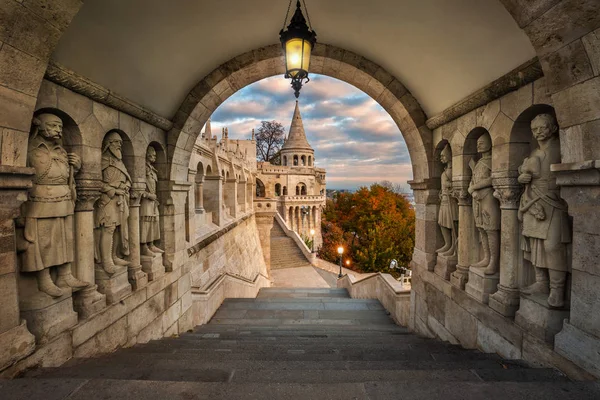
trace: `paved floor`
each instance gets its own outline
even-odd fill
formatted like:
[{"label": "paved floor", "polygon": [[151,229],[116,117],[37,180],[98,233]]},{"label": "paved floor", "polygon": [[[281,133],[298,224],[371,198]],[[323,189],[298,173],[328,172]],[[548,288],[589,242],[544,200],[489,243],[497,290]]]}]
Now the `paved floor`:
[{"label": "paved floor", "polygon": [[337,277],[332,273],[310,266],[305,267],[285,268],[270,271],[273,282],[272,287],[294,288],[306,288],[310,287],[315,288],[328,288],[337,286]]},{"label": "paved floor", "polygon": [[522,362],[505,360],[493,354],[485,354],[412,334],[405,328],[395,325],[377,300],[352,299],[344,289],[299,289],[269,288],[260,290],[257,299],[226,299],[210,322],[176,338],[163,339],[121,350],[101,358],[72,360],[62,367],[30,371],[24,378],[0,382],[0,399],[5,400],[253,400],[299,399],[364,400],[394,399],[443,400],[585,400],[600,399],[600,389],[595,382],[572,382],[555,370],[531,367]]}]

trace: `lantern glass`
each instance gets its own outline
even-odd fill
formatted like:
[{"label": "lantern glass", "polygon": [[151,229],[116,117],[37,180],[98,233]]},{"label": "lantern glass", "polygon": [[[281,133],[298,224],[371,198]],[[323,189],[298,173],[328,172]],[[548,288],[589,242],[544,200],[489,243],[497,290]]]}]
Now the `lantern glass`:
[{"label": "lantern glass", "polygon": [[285,43],[286,58],[286,62],[288,74],[292,77],[296,77],[300,71],[304,71],[305,75],[308,72],[310,63],[311,45],[309,41],[298,38],[292,38]]},{"label": "lantern glass", "polygon": [[337,252],[338,250],[338,254],[341,254],[339,255],[343,254],[344,250],[344,248],[340,246],[339,248],[338,246]]}]

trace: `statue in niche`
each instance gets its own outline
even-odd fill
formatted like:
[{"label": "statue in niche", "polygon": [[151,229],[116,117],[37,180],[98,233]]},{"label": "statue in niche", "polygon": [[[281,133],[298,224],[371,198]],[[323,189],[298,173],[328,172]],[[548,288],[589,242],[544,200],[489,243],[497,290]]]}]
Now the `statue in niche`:
[{"label": "statue in niche", "polygon": [[153,165],[156,161],[156,150],[150,146],[147,151],[146,162],[146,185],[144,193],[141,194],[140,221],[141,255],[154,257],[157,254],[161,254],[165,252],[159,248],[154,243],[160,239],[159,214],[157,195],[157,184],[158,180],[157,171]]},{"label": "statue in niche", "polygon": [[131,263],[123,258],[129,254],[128,220],[129,214],[129,193],[131,186],[131,178],[123,162],[122,151],[122,139],[118,132],[111,132],[106,135],[103,144],[101,161],[103,185],[100,198],[97,202],[94,225],[96,232],[96,259],[108,275],[116,272],[116,266],[126,266]]},{"label": "statue in niche", "polygon": [[496,199],[493,195],[494,189],[492,185],[491,171],[492,157],[492,144],[490,136],[486,133],[477,140],[477,151],[481,154],[481,158],[475,163],[473,159],[469,164],[472,170],[472,178],[468,188],[468,192],[472,197],[473,211],[475,223],[479,233],[483,251],[483,259],[470,267],[479,268],[484,268],[485,275],[492,275],[498,272],[499,262],[499,247],[500,211],[498,203]]},{"label": "statue in niche", "polygon": [[440,162],[446,166],[441,176],[440,207],[438,217],[438,224],[441,230],[445,245],[435,252],[443,256],[453,256],[456,252],[457,232],[458,210],[458,205],[457,201],[452,195],[452,159],[450,147],[447,144],[440,155]]},{"label": "statue in niche", "polygon": [[[39,291],[56,298],[65,294],[65,288],[76,290],[87,287],[88,283],[80,281],[72,275],[71,264],[74,259],[74,223],[73,219],[76,196],[74,175],[81,167],[81,160],[76,154],[67,152],[62,145],[63,122],[57,115],[45,113],[34,118],[32,133],[28,145],[27,164],[35,169],[33,184],[28,194],[28,201],[22,205],[22,235],[18,234],[17,245],[20,251],[21,273],[36,273]],[[50,271],[54,266],[57,271],[56,283],[53,280]]]},{"label": "statue in niche", "polygon": [[547,114],[540,114],[531,121],[531,129],[533,136],[538,142],[539,148],[532,151],[529,157],[525,159],[519,169],[518,181],[526,186],[520,201],[518,216],[522,224],[524,258],[530,261],[535,269],[535,283],[522,289],[523,294],[549,294],[547,301],[551,307],[564,307],[565,289],[568,268],[567,247],[571,240],[571,234],[566,203],[560,196],[560,192],[550,168],[550,164],[561,163],[557,121],[554,116]]}]

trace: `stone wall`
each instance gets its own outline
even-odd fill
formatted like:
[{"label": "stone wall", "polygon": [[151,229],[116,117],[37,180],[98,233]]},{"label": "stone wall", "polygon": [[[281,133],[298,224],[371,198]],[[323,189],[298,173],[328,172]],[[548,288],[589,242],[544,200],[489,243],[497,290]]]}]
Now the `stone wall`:
[{"label": "stone wall", "polygon": [[213,238],[209,238],[207,245],[201,244],[198,251],[190,249],[191,255],[188,262],[191,266],[192,285],[201,290],[222,275],[227,273],[240,276],[248,280],[254,280],[258,274],[269,276],[265,263],[263,252],[259,238],[259,234],[255,215],[249,215],[238,223],[229,231],[221,236],[215,234]]}]

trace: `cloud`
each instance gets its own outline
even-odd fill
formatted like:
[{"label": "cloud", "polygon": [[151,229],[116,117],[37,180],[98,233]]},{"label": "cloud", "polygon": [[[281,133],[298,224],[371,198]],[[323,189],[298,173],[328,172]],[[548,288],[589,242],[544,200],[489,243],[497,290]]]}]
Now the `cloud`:
[{"label": "cloud", "polygon": [[[351,189],[372,184],[377,181],[387,180],[404,185],[413,176],[408,149],[397,126],[384,109],[366,94],[353,86],[334,78],[313,74],[309,83],[304,85],[301,91],[299,104],[308,141],[315,150],[316,166],[326,168],[328,187]],[[295,105],[295,99],[289,81],[278,76],[261,80],[242,89],[233,95],[216,110],[211,117],[213,134],[218,134],[223,127],[228,127],[230,137],[234,139],[249,139],[252,128],[259,128],[261,120],[274,120],[280,122],[288,132]]]}]

